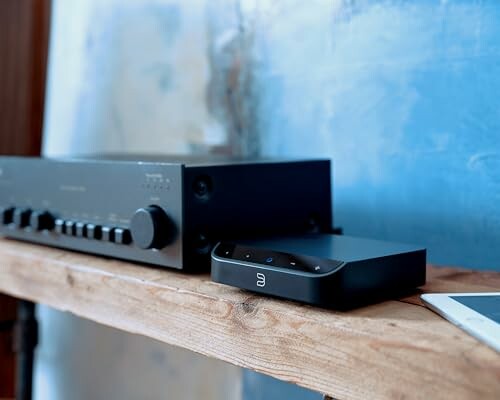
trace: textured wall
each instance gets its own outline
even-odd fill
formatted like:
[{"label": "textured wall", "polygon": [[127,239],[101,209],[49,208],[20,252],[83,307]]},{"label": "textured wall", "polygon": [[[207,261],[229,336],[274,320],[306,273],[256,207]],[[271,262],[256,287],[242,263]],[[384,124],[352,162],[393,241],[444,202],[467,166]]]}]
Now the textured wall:
[{"label": "textured wall", "polygon": [[[188,152],[222,151],[248,155],[321,156],[334,158],[334,211],[336,222],[349,234],[412,242],[427,246],[431,262],[486,268],[498,267],[500,220],[500,3],[495,0],[391,0],[180,0],[72,1],[55,0],[45,135],[46,154],[61,154],[97,151]],[[281,394],[284,399],[320,397],[249,372],[243,375],[243,398],[262,399]],[[40,364],[55,372],[48,355]],[[135,344],[129,342],[121,351],[134,353]],[[122,368],[122,380],[132,371]],[[144,351],[155,345],[143,343]],[[104,337],[96,333],[92,341]]]},{"label": "textured wall", "polygon": [[209,75],[209,64],[204,7],[203,1],[188,2],[176,1],[112,0],[70,1],[54,0],[49,70],[48,101],[45,124],[45,150],[48,154],[87,153],[99,151],[187,153],[194,147],[222,145],[226,142],[225,130],[208,111],[206,98]]},{"label": "textured wall", "polygon": [[252,12],[256,22],[253,45],[249,50],[257,62],[253,71],[254,100],[257,105],[256,119],[264,153],[274,155],[303,155],[332,157],[335,163],[334,199],[336,223],[343,226],[346,233],[413,242],[427,245],[431,262],[479,267],[498,267],[500,230],[500,19],[500,4],[496,1],[368,1],[284,1],[258,7]]}]

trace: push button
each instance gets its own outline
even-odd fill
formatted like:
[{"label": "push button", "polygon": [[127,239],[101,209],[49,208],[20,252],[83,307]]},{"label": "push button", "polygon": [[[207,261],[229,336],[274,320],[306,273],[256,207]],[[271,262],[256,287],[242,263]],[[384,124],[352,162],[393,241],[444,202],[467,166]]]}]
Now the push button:
[{"label": "push button", "polygon": [[30,219],[30,225],[33,229],[38,231],[45,230],[51,230],[54,226],[54,218],[49,212],[45,211],[37,212],[36,211],[31,214]]},{"label": "push button", "polygon": [[89,223],[90,224],[86,224],[86,237],[90,239],[99,240],[102,238],[102,232],[101,227],[102,226]]},{"label": "push button", "polygon": [[311,272],[320,274],[325,273],[332,271],[336,268],[342,264],[342,262],[340,261],[332,260],[328,260],[328,262],[320,262],[312,260],[314,262],[311,262],[308,266],[309,271]]},{"label": "push button", "polygon": [[114,242],[115,237],[114,232],[114,228],[105,226],[103,226],[102,229],[102,240],[105,241]]},{"label": "push button", "polygon": [[128,229],[120,228],[115,228],[114,231],[114,239],[115,243],[127,245],[131,243],[132,240],[130,231]]},{"label": "push button", "polygon": [[54,223],[55,228],[55,232],[59,234],[64,234],[65,232],[65,221],[61,219],[56,219]]},{"label": "push button", "polygon": [[220,243],[216,250],[216,255],[228,258],[232,258],[231,257],[233,253],[234,249],[235,246],[232,244]]},{"label": "push button", "polygon": [[74,235],[75,233],[75,222],[73,221],[65,221],[65,234],[68,235]]},{"label": "push button", "polygon": [[28,208],[17,208],[14,210],[13,217],[13,221],[15,225],[19,228],[23,228],[29,225],[30,220],[31,210]]},{"label": "push button", "polygon": [[13,207],[10,207],[6,208],[2,208],[1,211],[1,220],[2,224],[6,225],[12,223],[13,219],[14,208]]},{"label": "push button", "polygon": [[81,222],[77,222],[75,225],[75,236],[82,238],[85,237],[86,231],[86,227],[85,223]]}]

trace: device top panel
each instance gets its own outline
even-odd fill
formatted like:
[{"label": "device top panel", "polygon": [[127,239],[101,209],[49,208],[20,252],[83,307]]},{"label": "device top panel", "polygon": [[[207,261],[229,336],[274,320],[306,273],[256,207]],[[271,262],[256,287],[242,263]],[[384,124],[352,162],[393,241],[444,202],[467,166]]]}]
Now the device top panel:
[{"label": "device top panel", "polygon": [[68,157],[53,157],[49,158],[29,157],[22,157],[2,156],[2,158],[12,160],[41,160],[61,162],[111,162],[115,163],[120,162],[136,163],[181,164],[187,167],[237,165],[279,163],[302,162],[328,162],[331,160],[323,159],[293,159],[265,158],[247,159],[239,157],[233,157],[221,155],[204,155],[194,156],[188,155],[184,156],[174,155],[157,155],[135,154],[103,154],[101,155],[80,155]]},{"label": "device top panel", "polygon": [[333,260],[338,260],[344,262],[351,262],[364,260],[369,258],[373,258],[424,250],[424,248],[412,245],[345,236],[326,234],[299,236],[260,240],[248,241],[238,241],[238,243],[246,246],[293,254],[299,254]]}]

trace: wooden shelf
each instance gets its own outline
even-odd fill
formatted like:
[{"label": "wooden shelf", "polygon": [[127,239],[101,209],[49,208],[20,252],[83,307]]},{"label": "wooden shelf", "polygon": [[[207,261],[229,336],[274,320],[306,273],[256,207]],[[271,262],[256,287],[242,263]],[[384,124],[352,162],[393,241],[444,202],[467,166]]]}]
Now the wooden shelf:
[{"label": "wooden shelf", "polygon": [[[212,282],[208,275],[189,275],[164,269],[148,268],[135,264],[8,240],[0,238],[0,292],[45,304],[118,329],[143,335],[312,389],[339,399],[446,399],[500,399],[500,355],[422,306],[417,295],[398,300],[389,301],[348,312],[330,311],[264,297]],[[429,267],[426,292],[493,291],[500,290],[500,273]]]}]

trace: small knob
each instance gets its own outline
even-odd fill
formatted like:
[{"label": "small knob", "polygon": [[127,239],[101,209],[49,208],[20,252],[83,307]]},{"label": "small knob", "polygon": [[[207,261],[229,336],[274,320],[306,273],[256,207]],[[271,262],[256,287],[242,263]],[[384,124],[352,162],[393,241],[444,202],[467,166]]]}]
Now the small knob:
[{"label": "small knob", "polygon": [[19,228],[23,228],[29,225],[31,212],[31,209],[27,208],[17,208],[14,210],[13,217],[13,223]]},{"label": "small knob", "polygon": [[166,246],[172,239],[174,231],[174,226],[170,219],[163,209],[157,206],[150,206],[148,207],[138,209],[133,215],[130,226],[133,242],[139,247],[143,249],[149,249],[151,248],[160,249]]},{"label": "small knob", "polygon": [[54,218],[50,212],[44,211],[35,211],[31,213],[30,220],[30,226],[34,229],[38,231],[45,230],[49,230],[53,229],[54,225]]}]

